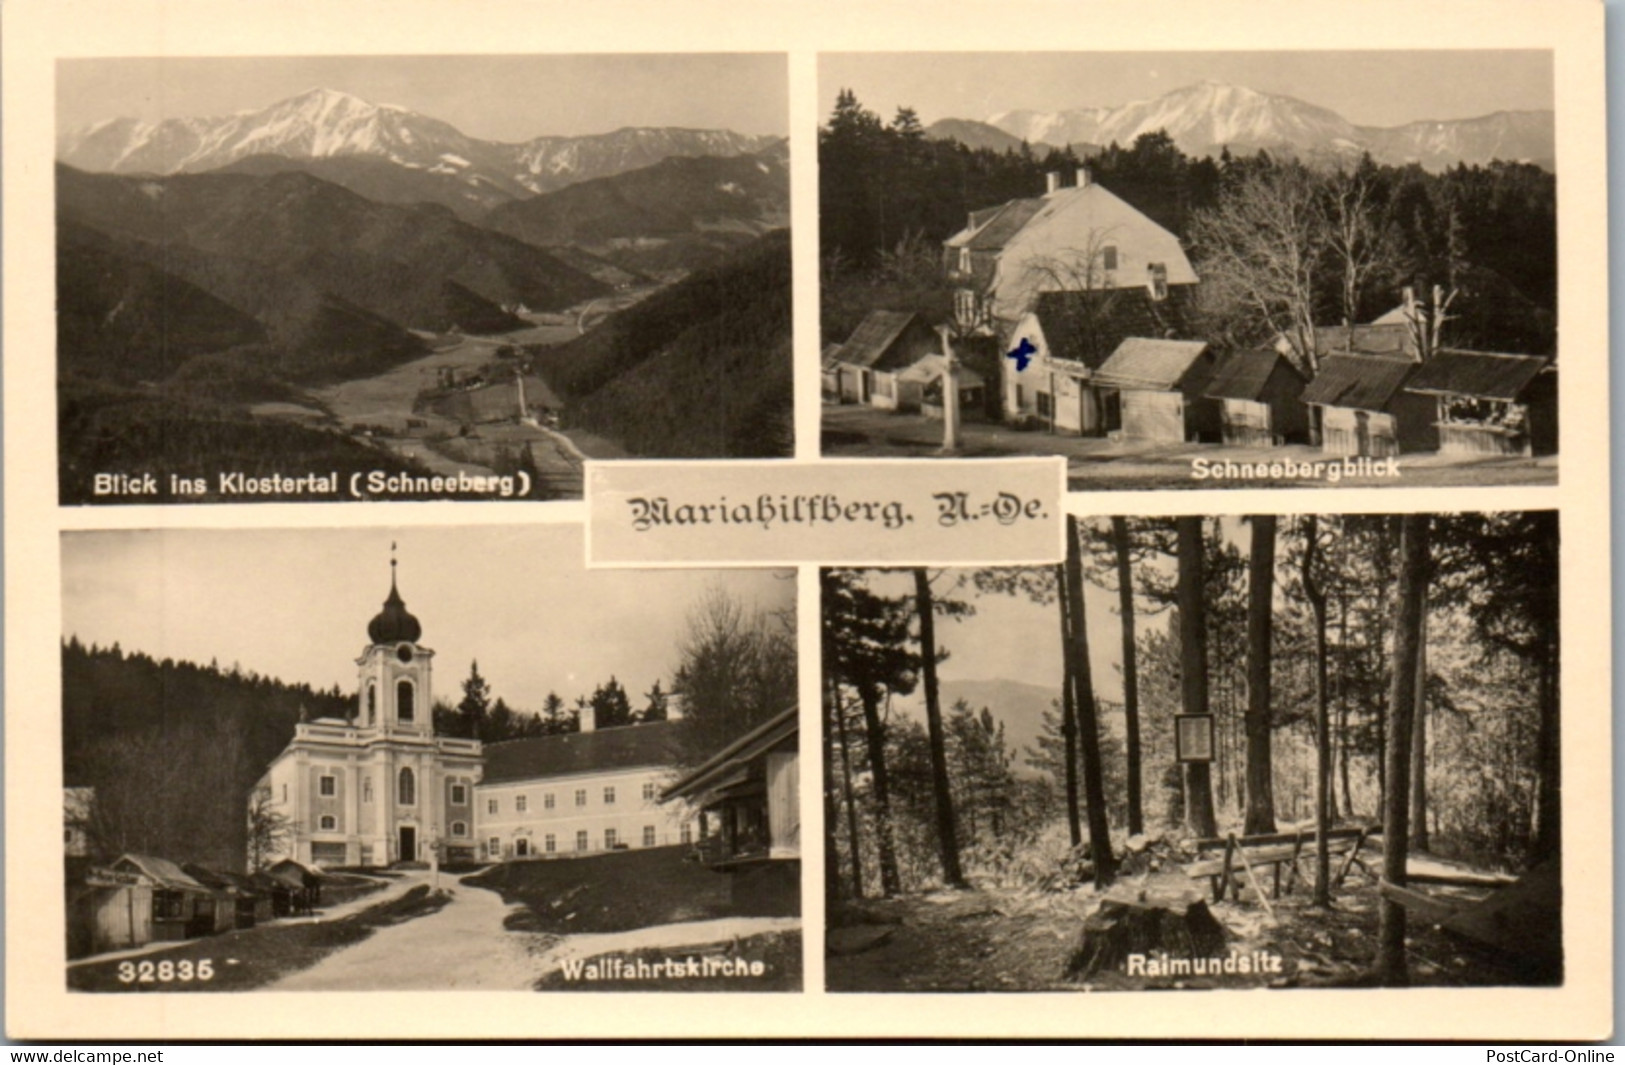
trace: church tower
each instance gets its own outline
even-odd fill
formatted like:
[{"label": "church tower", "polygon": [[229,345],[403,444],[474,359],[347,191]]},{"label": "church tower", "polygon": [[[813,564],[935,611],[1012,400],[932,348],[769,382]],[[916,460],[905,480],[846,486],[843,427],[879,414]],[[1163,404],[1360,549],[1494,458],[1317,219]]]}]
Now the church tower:
[{"label": "church tower", "polygon": [[369,643],[357,661],[359,702],[357,725],[363,732],[380,736],[433,737],[431,670],[434,652],[418,643],[422,633],[420,622],[408,611],[398,591],[395,558],[391,559],[391,590],[381,610],[367,626]]}]

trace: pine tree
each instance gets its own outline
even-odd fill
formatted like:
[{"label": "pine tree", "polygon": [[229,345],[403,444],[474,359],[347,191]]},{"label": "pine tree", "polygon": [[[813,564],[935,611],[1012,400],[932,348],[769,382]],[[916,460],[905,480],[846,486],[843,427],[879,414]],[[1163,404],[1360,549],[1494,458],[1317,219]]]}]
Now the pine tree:
[{"label": "pine tree", "polygon": [[485,721],[490,705],[490,685],[480,673],[476,661],[471,662],[470,676],[462,682],[463,697],[456,708],[464,735],[473,739],[484,739]]}]

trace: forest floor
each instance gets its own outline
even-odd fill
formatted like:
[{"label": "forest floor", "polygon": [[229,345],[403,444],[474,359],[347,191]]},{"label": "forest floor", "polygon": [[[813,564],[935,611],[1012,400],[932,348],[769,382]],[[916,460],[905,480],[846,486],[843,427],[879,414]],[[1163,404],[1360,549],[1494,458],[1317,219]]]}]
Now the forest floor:
[{"label": "forest floor", "polygon": [[[1089,886],[1049,893],[1009,888],[981,888],[848,903],[831,917],[826,946],[827,986],[832,991],[983,991],[1368,986],[1377,941],[1378,895],[1374,878],[1352,874],[1330,910],[1315,908],[1303,887],[1272,901],[1273,919],[1250,891],[1216,904],[1204,893],[1210,912],[1227,930],[1228,945],[1217,957],[1247,958],[1251,972],[1210,975],[1160,975],[1152,954],[1146,971],[1108,971],[1084,982],[1067,972],[1079,946],[1084,920],[1098,908],[1099,898]],[[1413,925],[1407,943],[1411,981],[1416,986],[1493,986],[1532,983],[1505,959],[1490,956],[1434,927]]]}]

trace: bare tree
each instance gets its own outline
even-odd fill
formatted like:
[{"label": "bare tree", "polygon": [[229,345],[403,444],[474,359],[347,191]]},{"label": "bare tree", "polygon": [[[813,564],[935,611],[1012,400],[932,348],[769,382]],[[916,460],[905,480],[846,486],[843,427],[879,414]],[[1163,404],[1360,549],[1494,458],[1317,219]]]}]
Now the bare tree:
[{"label": "bare tree", "polygon": [[295,832],[295,824],[275,803],[269,787],[259,786],[250,795],[247,820],[247,855],[249,872],[257,872],[269,865],[274,858],[286,852]]},{"label": "bare tree", "polygon": [[1366,163],[1350,171],[1334,173],[1325,179],[1328,207],[1328,247],[1339,276],[1342,318],[1352,346],[1354,324],[1359,320],[1362,300],[1372,283],[1398,273],[1402,259],[1401,249],[1385,214],[1376,200],[1377,185],[1374,169]]}]

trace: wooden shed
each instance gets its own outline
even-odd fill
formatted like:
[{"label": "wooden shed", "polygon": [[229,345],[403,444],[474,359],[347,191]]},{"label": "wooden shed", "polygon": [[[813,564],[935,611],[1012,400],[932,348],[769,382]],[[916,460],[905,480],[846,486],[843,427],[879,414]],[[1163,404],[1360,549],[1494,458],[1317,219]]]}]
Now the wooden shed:
[{"label": "wooden shed", "polygon": [[1214,360],[1206,342],[1133,337],[1123,341],[1095,374],[1096,385],[1104,390],[1107,431],[1116,431],[1121,437],[1178,442],[1219,437],[1218,402],[1205,396],[1214,372]]},{"label": "wooden shed", "polygon": [[1476,456],[1543,455],[1557,452],[1556,369],[1546,357],[1445,349],[1421,365],[1405,385],[1408,392],[1428,397],[1434,404],[1440,452]]},{"label": "wooden shed", "polygon": [[221,896],[224,902],[217,907],[215,931],[250,928],[272,917],[271,898],[265,893],[255,888],[249,877],[241,874],[211,870],[194,864],[183,865],[185,872]]},{"label": "wooden shed", "polygon": [[[939,419],[943,418],[943,383],[947,360],[939,353],[926,355],[897,375],[898,384],[915,397],[918,407],[927,417]],[[980,420],[985,404],[985,383],[981,375],[961,363],[957,369],[960,417],[970,420]]]},{"label": "wooden shed", "polygon": [[1286,357],[1273,350],[1236,351],[1220,362],[1205,395],[1218,401],[1222,441],[1227,444],[1264,447],[1286,443],[1302,443],[1307,439],[1308,417],[1301,398],[1307,381]]},{"label": "wooden shed", "polygon": [[1404,391],[1408,381],[1421,364],[1411,360],[1375,356],[1337,354],[1322,359],[1318,375],[1304,388],[1303,401],[1309,410],[1310,438],[1329,454],[1383,458],[1408,452],[1437,450],[1438,435],[1433,423],[1433,402],[1429,398]]},{"label": "wooden shed", "polygon": [[154,941],[179,940],[214,933],[218,910],[224,898],[184,872],[178,864],[150,855],[126,854],[107,867],[89,867],[78,884],[70,885],[68,902],[69,948],[76,956],[144,945]]},{"label": "wooden shed", "polygon": [[915,313],[875,310],[868,313],[833,359],[836,364],[836,390],[842,403],[865,403],[888,410],[909,411],[920,409],[920,383],[901,384],[898,379],[900,372],[913,365],[923,356],[940,349],[940,341],[934,330]]},{"label": "wooden shed", "polygon": [[663,792],[661,802],[685,799],[700,807],[702,835],[697,848],[702,859],[709,867],[737,874],[731,890],[737,902],[747,895],[754,905],[769,901],[789,912],[799,912],[800,851],[798,710],[792,706],[741,736]]}]

